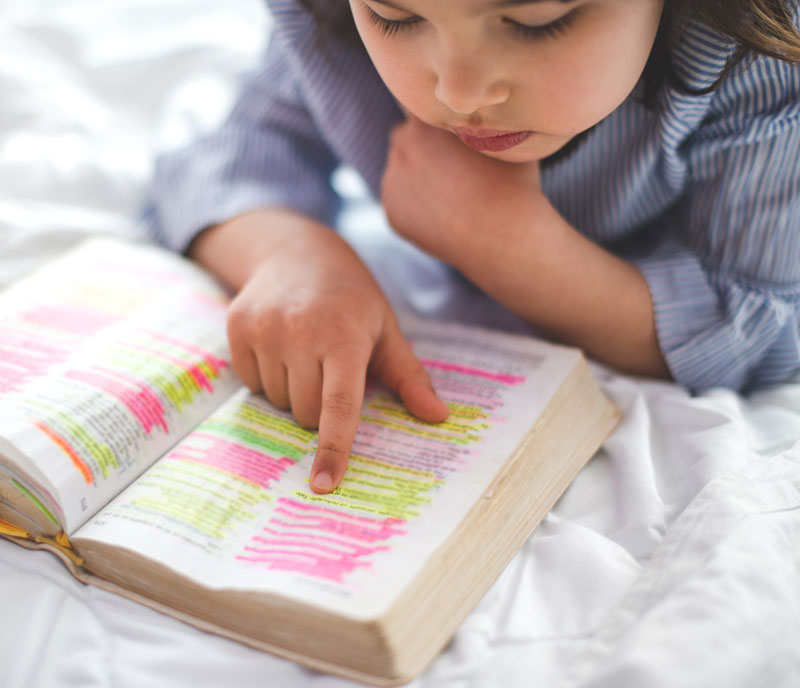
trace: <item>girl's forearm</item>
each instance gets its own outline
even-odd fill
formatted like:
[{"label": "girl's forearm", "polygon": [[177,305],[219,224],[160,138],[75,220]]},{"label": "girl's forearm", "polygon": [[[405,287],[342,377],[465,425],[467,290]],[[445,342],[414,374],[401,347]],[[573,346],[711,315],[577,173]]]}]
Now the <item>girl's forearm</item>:
[{"label": "girl's forearm", "polygon": [[237,292],[248,282],[258,267],[268,258],[275,258],[288,241],[309,241],[309,248],[313,250],[314,235],[322,234],[327,238],[333,233],[330,229],[310,218],[284,208],[265,208],[246,213],[204,231],[193,240],[187,251],[188,256],[209,270]]},{"label": "girl's forearm", "polygon": [[460,267],[470,279],[500,302],[553,338],[582,348],[592,357],[627,373],[669,378],[669,372],[657,341],[652,301],[647,283],[637,268],[593,243],[570,226],[545,198],[541,197],[540,204],[532,216],[538,218],[535,227],[528,226],[512,233],[514,241],[494,243],[482,259]]}]

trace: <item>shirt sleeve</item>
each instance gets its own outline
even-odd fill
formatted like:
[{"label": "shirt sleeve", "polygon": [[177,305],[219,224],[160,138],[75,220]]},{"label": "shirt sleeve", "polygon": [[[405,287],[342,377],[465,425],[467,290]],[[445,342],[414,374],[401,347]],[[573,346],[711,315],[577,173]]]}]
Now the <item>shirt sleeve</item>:
[{"label": "shirt sleeve", "polygon": [[319,133],[292,75],[292,63],[281,40],[274,35],[259,67],[244,83],[239,97],[226,123],[218,130],[196,140],[186,148],[164,155],[157,160],[149,206],[144,217],[145,228],[156,242],[182,253],[194,237],[204,229],[248,211],[264,207],[283,207],[297,211],[326,223],[331,224],[340,203],[330,184],[330,176],[339,161]]},{"label": "shirt sleeve", "polygon": [[717,386],[746,390],[780,382],[800,371],[800,66],[761,58],[721,85],[702,125],[685,144],[682,157],[687,170],[685,194],[671,212],[656,249],[636,262],[650,287],[660,345],[674,380],[695,391]]}]

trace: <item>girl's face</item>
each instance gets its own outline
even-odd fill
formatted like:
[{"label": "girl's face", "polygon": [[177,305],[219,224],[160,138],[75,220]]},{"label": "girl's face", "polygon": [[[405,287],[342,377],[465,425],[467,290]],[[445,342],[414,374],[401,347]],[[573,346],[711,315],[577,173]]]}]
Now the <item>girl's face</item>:
[{"label": "girl's face", "polygon": [[359,33],[374,64],[390,91],[405,109],[427,124],[454,132],[467,145],[490,156],[509,162],[528,162],[550,156],[576,135],[603,119],[623,102],[637,83],[652,48],[665,0],[349,0]]}]

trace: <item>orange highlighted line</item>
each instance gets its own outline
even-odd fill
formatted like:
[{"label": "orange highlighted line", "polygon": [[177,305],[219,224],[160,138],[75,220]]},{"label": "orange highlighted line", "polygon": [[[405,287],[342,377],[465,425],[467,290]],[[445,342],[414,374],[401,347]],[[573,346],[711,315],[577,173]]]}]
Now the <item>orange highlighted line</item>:
[{"label": "orange highlighted line", "polygon": [[35,425],[56,443],[70,458],[76,467],[82,474],[87,484],[90,485],[94,482],[94,477],[89,467],[63,438],[56,433],[51,429],[40,422],[35,422]]}]

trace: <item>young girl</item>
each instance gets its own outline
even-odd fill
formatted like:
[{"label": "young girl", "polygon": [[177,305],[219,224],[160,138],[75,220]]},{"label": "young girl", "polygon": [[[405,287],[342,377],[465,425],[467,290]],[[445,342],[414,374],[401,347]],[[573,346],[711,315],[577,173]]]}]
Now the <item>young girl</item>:
[{"label": "young girl", "polygon": [[368,365],[422,419],[441,422],[448,413],[400,332],[393,313],[371,275],[348,245],[329,228],[338,205],[328,180],[338,163],[359,169],[397,232],[458,270],[504,305],[555,339],[580,346],[597,359],[629,373],[672,378],[693,390],[722,385],[743,390],[784,380],[800,370],[800,5],[793,0],[349,0],[272,0],[274,31],[262,70],[248,81],[228,122],[219,131],[159,161],[151,226],[160,241],[195,258],[238,291],[230,310],[228,334],[235,368],[245,383],[320,432],[311,488],[324,493],[339,485],[355,433]]}]

